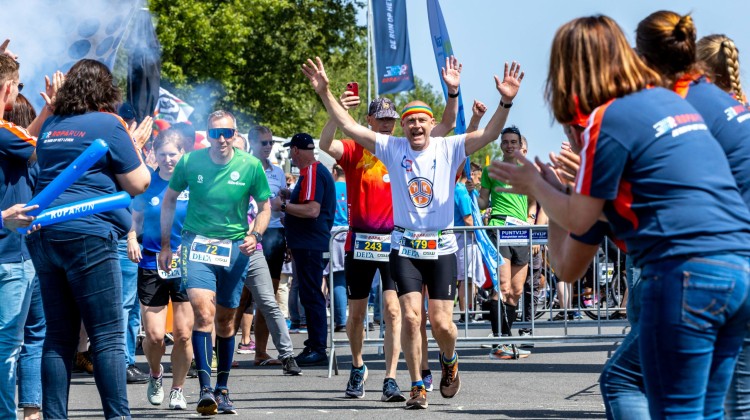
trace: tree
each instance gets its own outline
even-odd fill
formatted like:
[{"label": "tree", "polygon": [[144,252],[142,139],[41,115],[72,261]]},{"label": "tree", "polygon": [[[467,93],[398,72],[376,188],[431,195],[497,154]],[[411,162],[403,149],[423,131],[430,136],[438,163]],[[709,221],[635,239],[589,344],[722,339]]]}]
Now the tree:
[{"label": "tree", "polygon": [[241,129],[257,122],[266,125],[282,136],[301,131],[313,132],[323,127],[319,116],[322,106],[300,70],[301,63],[318,54],[330,68],[342,69],[331,82],[344,86],[347,80],[365,80],[366,66],[363,42],[367,29],[356,24],[357,8],[363,7],[361,0],[180,0],[150,0],[148,5],[157,18],[156,31],[162,47],[162,84],[195,107],[194,122],[202,127],[207,113],[220,107],[236,113]]}]

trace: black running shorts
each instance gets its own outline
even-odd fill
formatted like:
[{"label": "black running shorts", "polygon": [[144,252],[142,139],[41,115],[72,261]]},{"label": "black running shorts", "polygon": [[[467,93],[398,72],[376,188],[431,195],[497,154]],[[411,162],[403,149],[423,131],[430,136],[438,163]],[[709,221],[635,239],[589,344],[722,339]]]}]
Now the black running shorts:
[{"label": "black running shorts", "polygon": [[155,307],[166,306],[171,299],[173,303],[186,302],[190,302],[186,291],[181,291],[181,278],[167,279],[162,279],[158,274],[157,270],[138,268],[138,296],[142,305],[149,307]]},{"label": "black running shorts", "polygon": [[383,291],[396,290],[395,285],[391,276],[389,262],[354,259],[352,251],[345,254],[345,274],[348,299],[353,300],[367,299],[369,296],[376,270],[380,270],[380,275]]},{"label": "black running shorts", "polygon": [[427,287],[429,298],[439,300],[454,300],[456,291],[457,279],[457,264],[455,254],[439,255],[437,260],[425,260],[413,259],[399,256],[397,249],[390,252],[391,275],[395,283],[398,296],[413,292],[421,292],[423,285]]}]

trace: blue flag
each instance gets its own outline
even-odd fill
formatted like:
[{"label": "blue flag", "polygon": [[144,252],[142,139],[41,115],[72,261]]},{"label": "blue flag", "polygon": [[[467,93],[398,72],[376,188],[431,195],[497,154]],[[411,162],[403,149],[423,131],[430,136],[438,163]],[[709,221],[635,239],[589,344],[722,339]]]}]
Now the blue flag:
[{"label": "blue flag", "polygon": [[374,39],[376,62],[376,75],[378,82],[378,94],[394,93],[411,90],[415,88],[411,62],[407,22],[406,0],[372,0],[373,11]]},{"label": "blue flag", "polygon": [[[445,65],[446,57],[455,56],[438,0],[426,0],[427,4],[429,24],[438,73],[441,74],[441,70]],[[475,236],[484,262],[488,269],[495,289],[499,289],[498,284],[498,267],[505,262],[500,258],[495,247],[484,230],[476,230]],[[461,92],[459,91],[456,126],[454,130],[455,134],[462,134],[466,133],[466,127]],[[472,203],[472,218],[475,226],[483,226],[481,213],[478,206],[477,199],[478,193],[476,189],[471,193]],[[471,168],[470,159],[466,158],[465,171],[467,177],[471,177]],[[448,99],[447,87],[441,77],[441,83],[446,103]]]}]

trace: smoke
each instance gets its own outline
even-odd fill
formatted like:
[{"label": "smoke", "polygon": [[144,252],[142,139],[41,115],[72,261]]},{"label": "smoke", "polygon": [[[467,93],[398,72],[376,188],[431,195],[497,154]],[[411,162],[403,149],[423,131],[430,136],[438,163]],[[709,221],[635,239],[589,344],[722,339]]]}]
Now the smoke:
[{"label": "smoke", "polygon": [[2,10],[4,19],[0,35],[0,42],[7,38],[11,40],[9,49],[19,56],[21,82],[25,84],[24,93],[38,110],[44,103],[38,93],[44,91],[44,75],[50,75],[57,70],[65,72],[77,61],[82,58],[90,58],[99,60],[113,68],[121,42],[127,34],[127,29],[142,0],[67,0],[63,2],[54,0],[3,1]]}]

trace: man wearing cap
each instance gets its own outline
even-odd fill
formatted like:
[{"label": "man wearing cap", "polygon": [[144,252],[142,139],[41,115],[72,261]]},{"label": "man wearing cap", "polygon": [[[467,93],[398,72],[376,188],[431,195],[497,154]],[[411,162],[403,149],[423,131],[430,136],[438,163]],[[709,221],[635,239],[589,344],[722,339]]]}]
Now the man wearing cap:
[{"label": "man wearing cap", "polygon": [[[368,372],[362,357],[364,333],[363,325],[367,310],[371,283],[375,273],[379,271],[383,289],[385,372],[381,402],[404,402],[405,398],[399,388],[395,378],[400,351],[401,312],[394,282],[391,277],[388,261],[390,242],[390,235],[393,230],[393,212],[390,181],[387,169],[373,154],[351,139],[333,140],[337,124],[330,118],[321,134],[319,148],[335,158],[346,174],[350,229],[346,239],[345,271],[349,304],[349,316],[346,328],[352,355],[352,367],[345,394],[349,398],[363,398],[365,394],[364,385]],[[450,94],[443,121],[432,130],[439,136],[447,134],[454,126],[458,105],[457,101],[461,66],[453,56],[446,60],[446,70],[442,73]],[[371,130],[388,136],[392,134],[399,116],[392,101],[387,98],[377,98],[369,104],[367,120]],[[360,99],[346,90],[340,99],[343,107],[347,109],[358,106]],[[430,391],[432,376],[428,368],[422,372],[422,377],[431,383],[427,387]]]},{"label": "man wearing cap", "polygon": [[[269,223],[271,210],[268,201],[271,193],[261,162],[250,154],[232,146],[236,133],[236,120],[230,112],[216,111],[208,116],[208,137],[212,147],[185,154],[176,165],[162,204],[161,223],[162,246],[158,261],[161,269],[170,272],[172,254],[169,242],[177,197],[183,191],[189,188],[190,194],[186,218],[183,226],[181,252],[183,288],[187,291],[194,315],[192,343],[201,390],[197,410],[202,415],[223,414],[236,414],[228,391],[228,379],[235,347],[234,315],[239,304],[249,257],[256,249]],[[215,390],[211,388],[212,331],[216,325],[218,370]],[[247,214],[251,195],[256,200],[258,211],[252,232],[249,228]]]},{"label": "man wearing cap", "polygon": [[300,177],[291,194],[289,202],[283,201],[278,209],[285,213],[285,223],[287,246],[291,251],[296,269],[297,276],[294,281],[299,281],[299,296],[307,318],[308,338],[304,343],[306,348],[295,358],[299,366],[323,365],[327,363],[327,324],[326,299],[322,290],[323,271],[327,263],[329,244],[336,206],[335,191],[335,183],[329,171],[315,159],[313,138],[307,133],[298,133],[293,136],[291,140],[282,146],[291,148],[289,155],[293,164],[300,169]]},{"label": "man wearing cap", "polygon": [[330,116],[345,134],[377,157],[388,170],[393,200],[394,230],[391,236],[390,268],[402,310],[402,344],[412,383],[410,397],[406,404],[407,408],[427,408],[426,390],[420,372],[422,346],[419,333],[423,301],[422,289],[425,285],[429,295],[429,315],[432,333],[441,351],[440,360],[442,368],[440,391],[443,397],[452,398],[460,391],[458,356],[455,350],[457,331],[451,317],[456,289],[456,238],[452,231],[455,174],[468,155],[487,145],[499,136],[524,75],[515,61],[510,67],[506,62],[503,80],[495,76],[496,87],[501,96],[500,104],[485,129],[463,135],[432,139],[431,134],[435,121],[430,107],[422,102],[411,102],[401,111],[401,124],[406,138],[390,137],[370,130],[358,124],[335,99],[329,90],[329,82],[320,58],[316,58],[317,64],[310,60],[302,66],[302,70],[323,102]]}]

